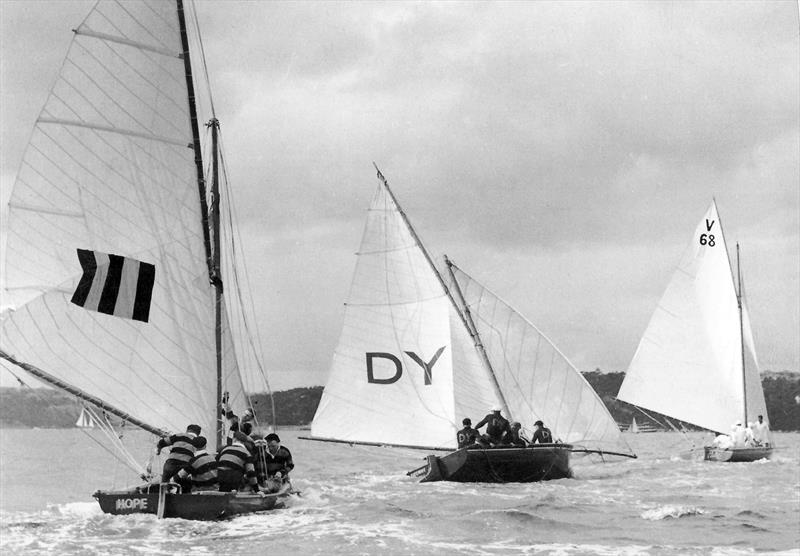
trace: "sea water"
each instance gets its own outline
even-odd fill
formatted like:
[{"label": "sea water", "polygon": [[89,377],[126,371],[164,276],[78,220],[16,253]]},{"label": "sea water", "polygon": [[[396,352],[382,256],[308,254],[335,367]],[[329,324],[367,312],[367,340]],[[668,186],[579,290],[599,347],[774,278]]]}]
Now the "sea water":
[{"label": "sea water", "polygon": [[[137,475],[117,463],[97,436],[78,430],[0,430],[0,554],[157,554],[386,555],[639,554],[800,554],[800,433],[775,433],[777,448],[772,459],[749,463],[702,462],[702,444],[711,438],[705,434],[654,433],[625,435],[640,458],[605,464],[589,458],[573,459],[575,478],[530,484],[420,483],[405,472],[423,464],[424,453],[412,450],[355,446],[299,440],[308,431],[278,431],[294,457],[293,485],[303,493],[292,499],[286,509],[218,522],[198,522],[175,519],[159,520],[150,515],[114,516],[103,514],[91,496],[93,490],[134,484]],[[137,430],[126,437],[143,456],[152,451],[152,437]]]}]

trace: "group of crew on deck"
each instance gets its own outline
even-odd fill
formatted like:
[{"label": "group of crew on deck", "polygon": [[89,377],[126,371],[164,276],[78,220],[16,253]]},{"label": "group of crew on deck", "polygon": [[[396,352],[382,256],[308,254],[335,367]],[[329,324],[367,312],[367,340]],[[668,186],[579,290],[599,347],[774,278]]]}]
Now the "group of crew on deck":
[{"label": "group of crew on deck", "polygon": [[277,492],[288,479],[288,474],[294,467],[291,452],[280,444],[280,437],[273,432],[264,436],[253,433],[253,411],[248,409],[241,421],[228,411],[228,434],[225,445],[215,454],[208,451],[206,438],[201,435],[201,427],[194,424],[188,426],[186,432],[161,438],[157,445],[157,454],[166,447],[170,447],[170,454],[164,464],[161,483],[178,483],[183,492],[216,490],[224,492],[247,490],[254,492]]},{"label": "group of crew on deck", "polygon": [[[509,422],[501,413],[501,409],[493,408],[491,413],[487,414],[483,419],[472,428],[471,418],[464,418],[462,423],[465,427],[457,432],[457,438],[458,448],[524,447],[537,443],[547,444],[553,442],[552,433],[540,419],[534,423],[535,430],[530,442],[521,435],[521,424],[517,422]],[[479,429],[485,425],[487,426],[485,435],[480,433]]]},{"label": "group of crew on deck", "polygon": [[734,448],[745,448],[766,447],[770,447],[769,432],[769,426],[763,419],[763,415],[758,415],[757,421],[747,423],[747,427],[743,426],[741,421],[738,421],[732,425],[730,436],[719,432],[712,443],[712,447],[724,450],[728,450]]}]

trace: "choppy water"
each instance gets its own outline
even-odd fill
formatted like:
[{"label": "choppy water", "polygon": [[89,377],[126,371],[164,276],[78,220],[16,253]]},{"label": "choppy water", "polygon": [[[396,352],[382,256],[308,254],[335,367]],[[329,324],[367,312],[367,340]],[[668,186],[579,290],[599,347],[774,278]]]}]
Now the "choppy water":
[{"label": "choppy water", "polygon": [[[800,433],[775,434],[779,448],[772,460],[743,464],[701,462],[685,437],[676,433],[653,433],[627,436],[640,459],[611,464],[595,464],[586,459],[574,461],[575,479],[529,484],[484,485],[448,483],[419,484],[404,473],[422,464],[422,453],[408,450],[359,447],[297,440],[299,431],[278,431],[297,461],[293,483],[304,493],[285,510],[210,523],[140,516],[115,517],[102,514],[90,494],[96,489],[135,483],[135,479],[80,430],[1,430],[0,435],[0,554],[295,554],[385,554],[396,555],[439,554],[501,555],[520,554],[749,554],[760,553],[800,555]],[[144,448],[150,440],[143,434],[130,439]],[[700,447],[707,435],[695,434],[691,437]]]}]

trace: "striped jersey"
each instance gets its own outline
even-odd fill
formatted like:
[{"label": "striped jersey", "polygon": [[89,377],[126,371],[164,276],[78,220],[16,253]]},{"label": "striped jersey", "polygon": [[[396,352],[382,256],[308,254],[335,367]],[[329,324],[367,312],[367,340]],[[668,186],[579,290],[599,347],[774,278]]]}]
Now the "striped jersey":
[{"label": "striped jersey", "polygon": [[187,466],[178,473],[179,479],[185,479],[190,476],[193,489],[205,490],[216,489],[218,486],[217,471],[217,461],[215,456],[209,454],[205,449],[197,450]]}]

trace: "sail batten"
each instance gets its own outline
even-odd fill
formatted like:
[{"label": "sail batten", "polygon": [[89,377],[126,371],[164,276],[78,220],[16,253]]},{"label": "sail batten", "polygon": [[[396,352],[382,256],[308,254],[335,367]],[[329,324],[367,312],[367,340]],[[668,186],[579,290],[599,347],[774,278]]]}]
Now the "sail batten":
[{"label": "sail batten", "polygon": [[151,45],[130,40],[124,37],[114,36],[109,34],[92,31],[91,29],[81,27],[73,31],[76,35],[80,35],[95,38],[128,46],[151,52],[181,59],[183,58],[183,54],[176,51],[171,51],[162,47]]},{"label": "sail batten", "polygon": [[190,145],[191,141],[187,139],[172,138],[153,135],[128,129],[123,129],[74,120],[63,119],[47,117],[40,117],[37,123],[52,124],[87,128],[105,132],[114,133],[156,141],[167,143],[179,146],[186,146]]}]

